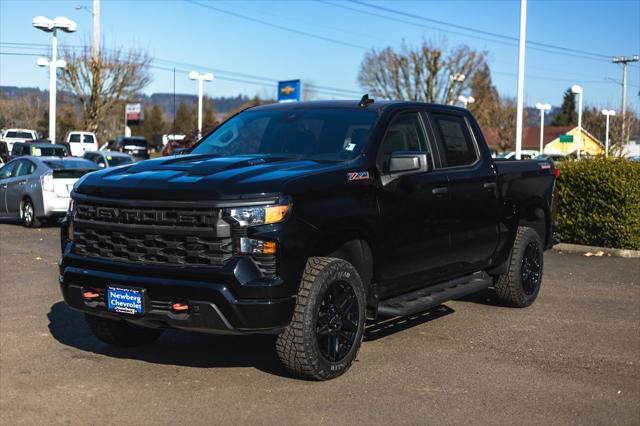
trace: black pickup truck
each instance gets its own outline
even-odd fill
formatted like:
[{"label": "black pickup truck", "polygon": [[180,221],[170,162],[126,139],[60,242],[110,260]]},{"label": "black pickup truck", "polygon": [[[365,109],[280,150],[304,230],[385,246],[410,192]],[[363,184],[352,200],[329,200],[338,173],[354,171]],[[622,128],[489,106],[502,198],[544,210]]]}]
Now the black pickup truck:
[{"label": "black pickup truck", "polygon": [[410,315],[479,290],[494,288],[500,301],[514,307],[527,307],[537,298],[543,273],[543,251],[553,245],[553,210],[555,168],[547,161],[493,162],[478,124],[467,110],[449,106],[402,102],[376,102],[363,96],[363,100],[274,104],[247,109],[227,120],[184,155],[155,159],[91,173],[77,181],[61,236],[60,286],[67,305],[85,313],[88,325],[97,338],[111,345],[132,346],[151,343],[167,328],[223,334],[275,333],[277,355],[293,375],[323,380],[345,373],[358,353],[367,320]]}]

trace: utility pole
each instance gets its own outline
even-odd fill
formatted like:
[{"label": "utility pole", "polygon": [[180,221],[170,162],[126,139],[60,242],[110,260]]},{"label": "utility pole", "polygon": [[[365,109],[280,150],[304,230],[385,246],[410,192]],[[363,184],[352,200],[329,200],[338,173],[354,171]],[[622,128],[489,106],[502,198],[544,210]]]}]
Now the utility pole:
[{"label": "utility pole", "polygon": [[640,61],[640,55],[635,55],[631,57],[622,56],[618,57],[614,57],[612,61],[614,63],[619,63],[623,64],[623,71],[622,94],[622,102],[621,106],[622,122],[622,144],[626,144],[627,140],[625,135],[626,131],[626,102],[627,80],[627,64],[630,62],[636,62]]},{"label": "utility pole", "polygon": [[93,8],[92,12],[93,18],[93,25],[92,48],[92,57],[94,62],[98,62],[99,57],[100,41],[100,0],[93,0]]},{"label": "utility pole", "polygon": [[522,138],[523,125],[524,91],[525,56],[526,34],[526,18],[527,0],[521,0],[519,48],[518,73],[517,92],[517,106],[516,129],[515,155],[517,160],[521,160]]}]

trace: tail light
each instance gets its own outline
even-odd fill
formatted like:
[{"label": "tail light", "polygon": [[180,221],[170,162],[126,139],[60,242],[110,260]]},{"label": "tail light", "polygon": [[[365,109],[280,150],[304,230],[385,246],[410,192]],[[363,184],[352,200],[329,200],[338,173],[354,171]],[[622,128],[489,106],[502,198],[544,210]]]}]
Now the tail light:
[{"label": "tail light", "polygon": [[50,192],[54,192],[54,180],[52,171],[47,173],[41,176],[41,182],[43,190],[46,191]]}]

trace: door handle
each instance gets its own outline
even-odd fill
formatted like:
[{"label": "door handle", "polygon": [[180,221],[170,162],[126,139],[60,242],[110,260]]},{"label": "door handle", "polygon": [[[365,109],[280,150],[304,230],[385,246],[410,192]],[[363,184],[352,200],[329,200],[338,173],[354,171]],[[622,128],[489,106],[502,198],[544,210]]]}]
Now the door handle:
[{"label": "door handle", "polygon": [[491,190],[495,189],[497,185],[496,184],[495,182],[488,182],[483,184],[483,188],[486,190]]},{"label": "door handle", "polygon": [[444,195],[448,193],[448,187],[437,187],[432,189],[432,194],[437,195],[437,196]]}]

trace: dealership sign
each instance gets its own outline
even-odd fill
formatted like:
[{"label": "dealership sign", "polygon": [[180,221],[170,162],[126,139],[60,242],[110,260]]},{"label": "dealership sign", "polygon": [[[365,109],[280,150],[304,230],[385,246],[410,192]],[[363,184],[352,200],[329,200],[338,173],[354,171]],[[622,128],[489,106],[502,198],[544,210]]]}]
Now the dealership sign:
[{"label": "dealership sign", "polygon": [[126,122],[127,126],[134,125],[138,125],[142,123],[144,119],[144,115],[143,108],[142,104],[138,103],[136,104],[126,104],[125,109],[126,118]]},{"label": "dealership sign", "polygon": [[278,84],[278,101],[283,102],[300,101],[300,89],[301,87],[300,80],[290,80],[288,81],[280,81]]}]

